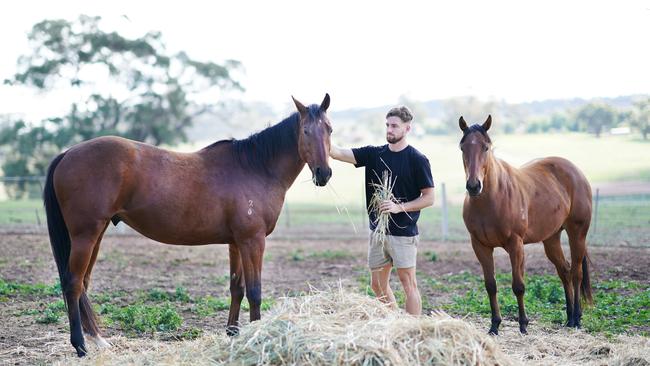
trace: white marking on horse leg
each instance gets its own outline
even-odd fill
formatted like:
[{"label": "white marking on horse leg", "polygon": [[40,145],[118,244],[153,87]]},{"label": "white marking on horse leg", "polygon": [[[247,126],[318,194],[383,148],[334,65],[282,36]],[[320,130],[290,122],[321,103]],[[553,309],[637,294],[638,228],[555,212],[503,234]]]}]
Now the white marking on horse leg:
[{"label": "white marking on horse leg", "polygon": [[99,348],[111,348],[112,345],[99,335],[95,336],[92,336],[88,335],[87,337]]}]

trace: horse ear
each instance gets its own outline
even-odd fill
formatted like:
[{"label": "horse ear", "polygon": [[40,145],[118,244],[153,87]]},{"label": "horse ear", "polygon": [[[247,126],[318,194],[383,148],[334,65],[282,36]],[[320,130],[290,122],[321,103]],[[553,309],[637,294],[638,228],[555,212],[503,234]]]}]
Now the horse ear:
[{"label": "horse ear", "polygon": [[320,110],[324,112],[326,112],[329,107],[330,103],[330,97],[328,93],[327,92],[320,106]]},{"label": "horse ear", "polygon": [[488,115],[488,117],[485,122],[482,126],[485,131],[487,132],[491,126],[492,118],[491,120],[491,115]]},{"label": "horse ear", "polygon": [[467,124],[462,115],[459,119],[459,126],[462,131],[465,132],[468,128]]},{"label": "horse ear", "polygon": [[302,103],[297,100],[292,96],[292,99],[297,109],[301,116],[303,116],[307,114],[307,109]]}]

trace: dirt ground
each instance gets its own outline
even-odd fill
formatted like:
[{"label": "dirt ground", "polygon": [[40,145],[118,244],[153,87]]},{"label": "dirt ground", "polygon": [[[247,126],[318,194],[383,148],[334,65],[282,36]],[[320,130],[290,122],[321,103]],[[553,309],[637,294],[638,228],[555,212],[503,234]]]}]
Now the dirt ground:
[{"label": "dirt ground", "polygon": [[[108,293],[127,292],[122,302],[127,306],[133,299],[127,294],[155,288],[172,291],[179,286],[186,288],[191,296],[229,296],[228,287],[222,279],[229,273],[227,245],[185,247],[160,244],[139,236],[110,235],[105,238],[92,276],[91,297],[93,292]],[[310,285],[318,288],[341,281],[347,286],[359,287],[358,277],[365,273],[366,241],[361,239],[336,241],[324,240],[271,240],[267,241],[263,272],[263,298],[275,298],[299,291],[308,291]],[[39,306],[43,298],[11,297],[0,303],[0,364],[29,364],[48,363],[72,355],[73,349],[68,343],[67,319],[63,319],[57,324],[37,324],[34,317],[19,315]],[[40,234],[15,234],[8,233],[0,235],[0,277],[8,282],[53,284],[57,276],[47,236]],[[650,287],[650,249],[594,247],[590,249],[593,282],[608,279],[634,280]],[[480,267],[468,243],[449,244],[423,241],[419,246],[418,275],[420,283],[429,277],[436,278],[465,271],[481,275]],[[544,254],[542,245],[526,245],[526,273],[543,274],[554,274],[555,270]],[[227,319],[227,311],[221,311],[215,317],[199,318],[183,312],[184,326],[192,326],[207,331],[222,331]],[[429,305],[426,312],[447,301],[454,294],[433,292],[430,286],[421,286],[422,293]],[[495,259],[498,270],[509,271],[511,266],[504,250],[497,250]],[[323,256],[314,257],[309,254],[326,251],[336,251],[347,254],[334,259]],[[107,338],[123,336],[122,330],[105,326],[104,333]],[[534,314],[529,314],[532,320],[529,332],[542,331],[535,323]],[[436,262],[429,261],[424,253],[434,251],[438,257]],[[246,320],[249,315],[242,311],[242,320]]]}]

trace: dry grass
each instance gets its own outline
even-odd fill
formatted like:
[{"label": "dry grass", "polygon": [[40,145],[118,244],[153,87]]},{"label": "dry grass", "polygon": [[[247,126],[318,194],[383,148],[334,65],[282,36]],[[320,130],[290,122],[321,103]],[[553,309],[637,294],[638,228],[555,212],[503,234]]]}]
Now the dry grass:
[{"label": "dry grass", "polygon": [[91,346],[89,358],[81,360],[74,359],[72,349],[66,341],[69,357],[59,360],[59,364],[122,365],[126,364],[149,365],[213,365],[217,364],[252,365],[399,365],[422,364],[451,365],[502,365],[517,364],[540,365],[613,365],[637,366],[650,364],[650,338],[623,336],[610,339],[576,330],[541,328],[532,324],[529,335],[521,336],[514,321],[505,321],[502,325],[500,336],[495,338],[485,335],[485,319],[467,320],[454,319],[443,313],[436,313],[429,316],[414,317],[390,308],[371,298],[349,292],[340,286],[326,291],[314,291],[308,296],[283,299],[259,321],[242,327],[239,337],[228,338],[220,331],[216,334],[207,334],[193,341],[165,342],[114,337],[109,340],[115,347],[101,351]]},{"label": "dry grass", "polygon": [[[419,364],[471,365],[512,364],[492,339],[478,331],[468,323],[440,313],[429,316],[413,317],[399,311],[393,310],[374,299],[349,292],[340,287],[329,291],[315,291],[308,296],[286,299],[264,316],[262,320],[243,327],[239,336],[231,339],[221,335],[206,335],[196,340],[175,343],[145,342],[121,338],[114,338],[109,340],[115,345],[112,349],[98,352],[93,348],[88,359],[80,362],[101,365],[147,364],[226,364],[249,365],[270,364],[353,365],[396,365]],[[61,362],[68,364],[75,359],[69,358]]]},{"label": "dry grass", "polygon": [[374,222],[376,226],[372,233],[373,239],[384,246],[388,235],[390,235],[389,228],[390,221],[392,220],[390,213],[386,212],[382,213],[380,209],[381,204],[386,201],[391,201],[399,205],[401,203],[397,200],[392,191],[398,177],[392,177],[392,173],[388,170],[384,170],[381,179],[380,178],[381,184],[371,183],[374,191],[369,204],[369,210],[374,213],[376,218]]}]

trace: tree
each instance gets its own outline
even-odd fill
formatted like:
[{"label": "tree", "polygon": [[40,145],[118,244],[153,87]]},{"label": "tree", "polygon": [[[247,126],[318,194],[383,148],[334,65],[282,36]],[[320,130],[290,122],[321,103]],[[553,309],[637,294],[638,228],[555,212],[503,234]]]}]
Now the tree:
[{"label": "tree", "polygon": [[647,137],[650,132],[650,98],[646,98],[648,99],[638,101],[634,103],[634,108],[629,119],[631,127],[639,131],[642,135],[644,140],[647,140]]},{"label": "tree", "polygon": [[576,118],[577,122],[581,125],[581,129],[594,134],[599,138],[603,130],[613,127],[617,121],[617,112],[611,107],[607,105],[598,103],[591,103],[584,106],[577,111]]},{"label": "tree", "polygon": [[[211,62],[198,62],[183,52],[171,55],[166,51],[160,32],[149,32],[140,38],[132,39],[126,38],[115,32],[107,32],[100,29],[101,18],[81,15],[76,21],[46,20],[35,24],[28,36],[33,51],[18,58],[18,72],[5,84],[30,86],[44,92],[64,86],[88,96],[85,102],[72,104],[67,115],[53,117],[38,123],[30,123],[22,120],[14,121],[0,131],[0,144],[6,146],[5,160],[2,166],[5,175],[18,175],[43,174],[51,158],[62,149],[84,140],[103,135],[115,135],[155,144],[175,144],[186,140],[186,131],[196,117],[209,110],[211,106],[198,103],[195,98],[202,93],[230,90],[244,90],[230,73],[240,67],[239,61],[229,60],[222,65]],[[96,85],[102,79],[106,85]]]}]

